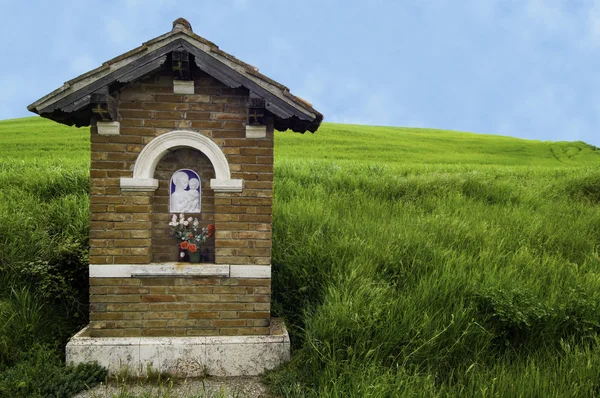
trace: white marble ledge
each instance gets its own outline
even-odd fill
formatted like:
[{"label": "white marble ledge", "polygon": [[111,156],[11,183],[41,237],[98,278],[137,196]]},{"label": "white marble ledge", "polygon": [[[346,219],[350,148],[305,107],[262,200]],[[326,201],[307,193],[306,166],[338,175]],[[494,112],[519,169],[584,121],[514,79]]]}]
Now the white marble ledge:
[{"label": "white marble ledge", "polygon": [[126,346],[133,346],[156,345],[164,346],[175,345],[200,345],[231,344],[260,344],[265,342],[276,343],[290,343],[289,335],[282,322],[279,318],[271,318],[270,335],[224,336],[208,336],[186,337],[90,337],[90,328],[87,326],[72,337],[69,343],[71,345],[79,345]]},{"label": "white marble ledge", "polygon": [[147,277],[200,277],[204,276],[243,278],[271,278],[271,265],[237,265],[194,263],[169,262],[165,263],[137,264],[90,264],[89,269],[89,278],[120,278],[134,277],[138,278]]}]

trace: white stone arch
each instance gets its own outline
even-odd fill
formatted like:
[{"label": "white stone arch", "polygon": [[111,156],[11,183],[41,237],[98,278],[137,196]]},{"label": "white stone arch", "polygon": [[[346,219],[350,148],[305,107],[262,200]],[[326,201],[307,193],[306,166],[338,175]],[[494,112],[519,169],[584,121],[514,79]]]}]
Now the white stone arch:
[{"label": "white stone arch", "polygon": [[212,164],[215,172],[215,178],[210,180],[210,186],[216,192],[241,192],[243,187],[243,179],[232,179],[228,162],[220,147],[209,138],[197,132],[182,130],[176,130],[161,135],[155,138],[144,147],[138,156],[134,166],[132,178],[120,178],[121,189],[127,191],[155,191],[158,187],[158,180],[153,178],[155,170],[159,162],[165,154],[172,150],[185,147],[197,149],[206,155]]}]

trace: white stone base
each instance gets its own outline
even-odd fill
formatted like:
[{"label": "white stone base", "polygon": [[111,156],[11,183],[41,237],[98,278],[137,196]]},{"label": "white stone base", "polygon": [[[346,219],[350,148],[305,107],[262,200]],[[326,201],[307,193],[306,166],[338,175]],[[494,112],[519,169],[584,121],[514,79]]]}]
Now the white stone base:
[{"label": "white stone base", "polygon": [[267,336],[227,336],[193,337],[89,337],[88,326],[72,337],[66,347],[66,362],[75,364],[95,361],[109,370],[109,374],[115,374],[127,368],[130,374],[143,375],[148,371],[167,373],[177,377],[228,376],[249,376],[262,374],[266,370],[272,369],[290,360],[290,339],[284,324],[278,319],[271,319],[271,334]]}]

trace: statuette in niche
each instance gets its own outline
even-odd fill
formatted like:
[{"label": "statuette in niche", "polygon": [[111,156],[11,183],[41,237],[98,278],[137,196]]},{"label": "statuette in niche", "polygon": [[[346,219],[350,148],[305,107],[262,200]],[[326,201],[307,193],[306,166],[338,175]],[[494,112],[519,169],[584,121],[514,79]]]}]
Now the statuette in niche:
[{"label": "statuette in niche", "polygon": [[181,169],[174,173],[170,182],[170,213],[177,213],[183,212],[187,213],[200,213],[201,209],[200,178],[198,174],[192,170],[186,169]]}]

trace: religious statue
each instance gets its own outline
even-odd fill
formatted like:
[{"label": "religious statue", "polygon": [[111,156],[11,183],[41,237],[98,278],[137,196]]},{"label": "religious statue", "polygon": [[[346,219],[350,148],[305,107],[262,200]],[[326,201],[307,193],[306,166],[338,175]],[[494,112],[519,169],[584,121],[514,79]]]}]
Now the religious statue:
[{"label": "religious statue", "polygon": [[200,180],[198,174],[191,170],[184,169],[174,173],[171,179],[170,190],[170,213],[179,213],[183,212],[190,213],[201,213],[200,202]]}]

